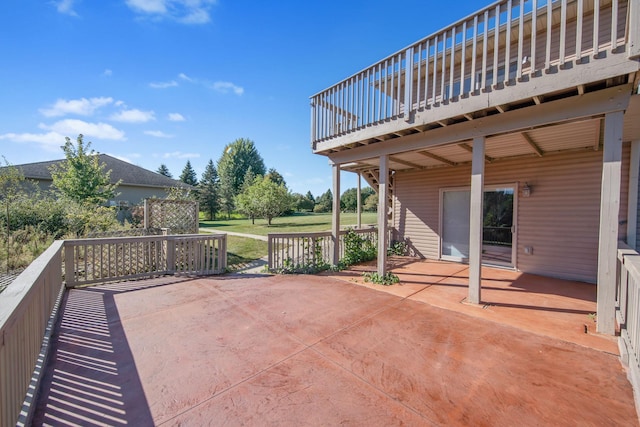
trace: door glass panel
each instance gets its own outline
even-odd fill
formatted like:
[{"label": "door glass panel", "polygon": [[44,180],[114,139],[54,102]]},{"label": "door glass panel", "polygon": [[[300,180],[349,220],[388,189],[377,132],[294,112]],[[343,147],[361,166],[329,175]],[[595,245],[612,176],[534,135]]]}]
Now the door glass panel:
[{"label": "door glass panel", "polygon": [[[513,216],[514,202],[514,187],[488,189],[484,192],[483,207],[483,236],[482,257],[483,263],[507,266],[513,266],[513,246],[514,220]],[[469,240],[470,190],[445,190],[443,194],[442,241],[442,258],[464,261],[468,259],[469,253]]]},{"label": "door glass panel", "polygon": [[491,189],[484,192],[483,209],[483,262],[501,265],[512,265],[513,234],[514,230],[513,225],[514,187]]},{"label": "door glass panel", "polygon": [[442,256],[462,260],[467,259],[469,254],[469,225],[470,203],[470,192],[466,190],[458,191],[445,191],[443,194],[443,226],[442,249]]}]

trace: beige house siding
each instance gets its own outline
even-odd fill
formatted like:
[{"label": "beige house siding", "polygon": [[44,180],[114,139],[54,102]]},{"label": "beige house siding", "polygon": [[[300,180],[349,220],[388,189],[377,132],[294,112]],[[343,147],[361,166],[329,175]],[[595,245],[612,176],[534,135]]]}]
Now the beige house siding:
[{"label": "beige house siding", "polygon": [[[549,154],[542,158],[531,158],[496,161],[485,165],[485,186],[527,182],[533,190],[529,198],[517,197],[517,244],[516,267],[520,271],[555,277],[590,282],[596,282],[602,158],[602,151],[582,151],[560,154]],[[440,189],[470,186],[470,165],[459,166],[395,174],[394,225],[397,239],[407,239],[413,255],[435,259],[439,258],[440,232]],[[620,236],[624,236],[626,223],[629,152],[629,144],[625,144],[623,155],[623,172],[620,205],[621,221]],[[524,246],[533,246],[533,255],[524,254]]]},{"label": "beige house siding", "polygon": [[[121,184],[117,187],[116,192],[117,196],[113,200],[115,203],[126,202],[130,205],[142,205],[145,198],[166,198],[168,194],[165,188],[146,186],[133,186],[125,184]],[[51,191],[52,180],[31,180],[37,184],[42,192]]]}]

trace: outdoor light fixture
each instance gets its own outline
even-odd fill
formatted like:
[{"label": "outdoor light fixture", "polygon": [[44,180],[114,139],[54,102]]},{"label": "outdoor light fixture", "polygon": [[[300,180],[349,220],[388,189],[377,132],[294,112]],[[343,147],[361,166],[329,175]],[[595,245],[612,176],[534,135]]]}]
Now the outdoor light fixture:
[{"label": "outdoor light fixture", "polygon": [[528,183],[525,183],[523,187],[522,188],[522,197],[530,197],[531,193],[531,188]]}]

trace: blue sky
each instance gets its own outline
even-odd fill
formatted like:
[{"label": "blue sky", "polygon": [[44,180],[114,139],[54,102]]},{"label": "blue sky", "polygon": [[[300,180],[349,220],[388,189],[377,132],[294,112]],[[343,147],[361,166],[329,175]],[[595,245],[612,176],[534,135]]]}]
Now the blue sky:
[{"label": "blue sky", "polygon": [[[399,3],[371,0],[278,1],[208,0],[3,0],[0,4],[0,152],[12,165],[64,158],[60,148],[66,135],[74,140],[80,132],[94,149],[154,171],[164,162],[176,178],[189,159],[199,177],[209,159],[218,160],[225,145],[240,137],[253,139],[267,166],[281,172],[292,192],[321,194],[331,187],[331,170],[325,157],[311,154],[309,135],[309,97],[390,54],[475,11],[489,3],[477,1],[442,2],[405,0]],[[355,174],[342,173],[342,190],[356,186]]]}]

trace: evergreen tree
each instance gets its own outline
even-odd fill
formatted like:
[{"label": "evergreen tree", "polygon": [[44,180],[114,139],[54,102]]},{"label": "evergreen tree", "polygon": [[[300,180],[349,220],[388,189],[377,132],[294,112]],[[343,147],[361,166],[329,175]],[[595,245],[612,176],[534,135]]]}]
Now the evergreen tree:
[{"label": "evergreen tree", "polygon": [[210,159],[203,173],[200,181],[198,185],[198,199],[200,204],[200,208],[205,210],[209,215],[209,220],[214,220],[216,214],[220,208],[219,191],[219,181],[217,171],[212,160]]},{"label": "evergreen tree", "polygon": [[196,174],[189,160],[187,160],[187,162],[181,174],[180,175],[179,180],[184,183],[194,186],[196,186],[198,183],[197,179]]},{"label": "evergreen tree", "polygon": [[173,177],[167,166],[165,164],[161,164],[157,170],[155,171],[158,173],[169,178],[173,178]]}]

